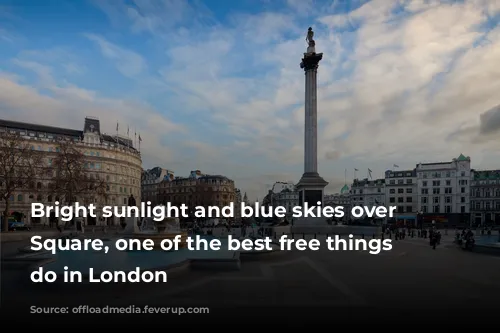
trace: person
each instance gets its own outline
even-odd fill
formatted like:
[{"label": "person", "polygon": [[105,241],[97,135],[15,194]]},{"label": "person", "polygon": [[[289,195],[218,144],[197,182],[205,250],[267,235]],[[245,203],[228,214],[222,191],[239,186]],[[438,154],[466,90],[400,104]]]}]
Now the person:
[{"label": "person", "polygon": [[136,201],[133,195],[134,194],[131,194],[128,200],[128,206],[136,206]]}]

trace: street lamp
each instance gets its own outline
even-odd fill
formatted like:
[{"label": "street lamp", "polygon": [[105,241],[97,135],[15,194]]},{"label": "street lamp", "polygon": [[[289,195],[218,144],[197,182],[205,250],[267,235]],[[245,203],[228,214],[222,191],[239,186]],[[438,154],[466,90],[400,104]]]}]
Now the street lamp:
[{"label": "street lamp", "polygon": [[417,221],[420,225],[420,228],[422,231],[423,227],[423,212],[421,211],[420,210],[417,214]]}]

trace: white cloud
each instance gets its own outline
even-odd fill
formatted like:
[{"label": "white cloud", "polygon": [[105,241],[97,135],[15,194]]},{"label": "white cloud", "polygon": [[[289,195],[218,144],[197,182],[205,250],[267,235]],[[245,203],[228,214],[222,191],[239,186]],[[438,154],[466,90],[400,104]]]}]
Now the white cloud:
[{"label": "white cloud", "polygon": [[[117,1],[100,1],[99,5],[120,29],[143,34],[150,44],[157,46],[166,62],[160,65],[160,81],[183,106],[182,114],[201,117],[225,135],[218,146],[213,142],[199,142],[189,139],[190,126],[184,126],[184,145],[199,151],[200,161],[216,156],[205,164],[218,173],[216,161],[222,173],[229,172],[252,197],[264,196],[266,183],[280,180],[299,179],[302,170],[304,75],[298,64],[306,48],[304,37],[310,23],[316,31],[317,51],[325,53],[318,72],[319,146],[320,174],[333,180],[330,189],[343,185],[343,170],[368,166],[381,176],[384,169],[394,163],[409,168],[419,161],[448,160],[463,153],[472,157],[474,166],[494,167],[500,157],[495,147],[499,137],[494,130],[484,134],[484,114],[500,104],[500,28],[487,29],[500,8],[496,1],[478,0],[449,3],[425,0],[373,0],[348,13],[333,12],[342,2],[334,0],[331,6],[311,7],[308,1],[288,1],[288,7],[281,12],[228,15],[228,24],[223,24],[204,8],[193,7],[184,1],[144,1],[124,5]],[[115,119],[126,119],[151,128],[144,136],[144,147],[155,157],[162,156],[165,146],[159,143],[165,128],[175,130],[181,127],[145,104],[108,99],[92,91],[67,84],[62,86],[52,85],[51,96],[41,94],[32,87],[23,86],[12,78],[3,77],[0,103],[17,103],[16,110],[37,106],[54,116],[69,106],[79,114],[104,109],[109,126],[113,126]],[[86,35],[100,46],[103,55],[113,60],[125,76],[137,77],[148,71],[147,54],[139,54],[96,35]],[[38,71],[46,84],[53,74],[25,61],[16,64]],[[229,155],[234,165],[245,155],[250,155],[254,163],[229,168],[224,159]],[[171,168],[172,159],[164,157],[164,166]],[[180,148],[176,160],[184,160]],[[334,174],[342,174],[341,181]]]},{"label": "white cloud", "polygon": [[142,56],[136,53],[126,49],[120,47],[108,41],[103,37],[92,34],[84,34],[88,39],[98,44],[103,55],[108,59],[113,60],[118,70],[125,76],[134,77],[142,73],[146,68],[146,63]]}]

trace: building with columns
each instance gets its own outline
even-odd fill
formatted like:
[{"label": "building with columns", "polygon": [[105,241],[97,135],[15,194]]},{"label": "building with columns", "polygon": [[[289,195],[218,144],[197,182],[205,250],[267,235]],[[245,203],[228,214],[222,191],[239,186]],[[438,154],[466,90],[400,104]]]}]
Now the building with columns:
[{"label": "building with columns", "polygon": [[473,226],[496,226],[500,225],[500,170],[471,170],[470,200],[471,222]]},{"label": "building with columns", "polygon": [[470,223],[470,202],[471,162],[470,158],[461,154],[458,158],[454,158],[451,162],[424,163],[420,163],[416,166],[418,195],[418,211],[424,225],[434,222],[451,227]]},{"label": "building with columns", "polygon": [[[132,194],[139,203],[141,199],[141,184],[142,162],[140,152],[133,147],[132,140],[124,136],[110,135],[101,132],[99,119],[94,117],[86,117],[83,126],[83,130],[70,129],[43,125],[5,120],[0,120],[0,132],[18,133],[32,148],[44,153],[44,159],[48,167],[58,152],[58,140],[72,141],[77,149],[85,155],[86,166],[90,177],[95,177],[106,181],[107,198],[105,202],[96,198],[94,202],[97,207],[97,218],[87,217],[86,225],[112,225],[120,223],[117,218],[108,218],[106,221],[100,217],[99,207],[103,205],[127,205],[128,197]],[[42,177],[37,182],[35,187],[20,190],[12,196],[10,205],[11,215],[27,224],[50,224],[47,217],[31,218],[31,203],[37,202],[52,206],[59,199],[48,194],[47,187],[50,180]],[[0,202],[0,210],[2,210],[3,202]],[[76,197],[77,201],[84,199]]]}]

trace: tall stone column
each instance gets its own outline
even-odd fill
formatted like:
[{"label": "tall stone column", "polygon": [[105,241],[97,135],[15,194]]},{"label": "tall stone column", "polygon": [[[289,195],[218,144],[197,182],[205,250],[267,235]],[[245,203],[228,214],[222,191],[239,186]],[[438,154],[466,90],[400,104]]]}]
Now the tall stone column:
[{"label": "tall stone column", "polygon": [[300,204],[303,205],[307,202],[309,206],[317,206],[317,202],[323,203],[324,188],[329,184],[318,174],[317,155],[318,151],[317,146],[317,72],[319,64],[323,57],[323,53],[315,53],[315,42],[313,39],[314,33],[310,27],[307,35],[308,45],[307,52],[305,53],[300,66],[305,71],[305,120],[304,143],[304,172],[297,186],[299,193]]}]

